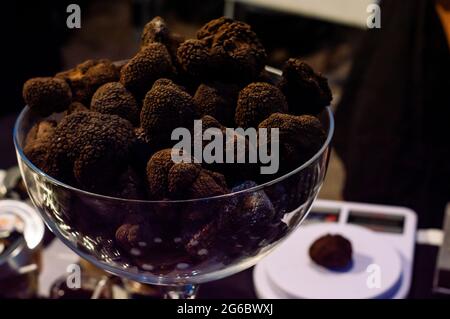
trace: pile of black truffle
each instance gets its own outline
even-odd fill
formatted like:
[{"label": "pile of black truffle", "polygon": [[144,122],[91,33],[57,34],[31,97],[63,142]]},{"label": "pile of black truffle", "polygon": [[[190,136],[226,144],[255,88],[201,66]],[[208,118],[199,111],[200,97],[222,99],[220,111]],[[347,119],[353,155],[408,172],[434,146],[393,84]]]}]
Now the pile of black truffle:
[{"label": "pile of black truffle", "polygon": [[[27,81],[23,88],[23,97],[31,111],[43,118],[30,131],[26,139],[25,153],[32,163],[51,176],[67,184],[95,193],[128,199],[144,199],[153,200],[202,198],[225,194],[275,178],[298,167],[314,155],[324,143],[326,135],[317,116],[333,99],[326,79],[298,59],[290,59],[285,64],[282,78],[275,79],[265,70],[266,51],[248,24],[226,18],[219,18],[204,25],[197,33],[197,38],[185,40],[170,31],[162,18],[156,17],[147,24],[142,34],[140,52],[124,63],[114,63],[108,60],[89,60],[70,70],[48,77],[34,78]],[[174,163],[170,157],[171,149],[176,142],[171,140],[171,132],[178,127],[193,128],[195,119],[203,119],[203,129],[214,127],[223,130],[227,127],[279,128],[281,167],[277,175],[263,176],[259,174],[259,166],[244,163],[222,164]],[[123,243],[130,232],[130,223],[125,222],[117,231],[116,238]],[[203,235],[210,230],[207,222],[200,227]],[[256,207],[248,207],[246,216]],[[271,206],[271,219],[275,215]],[[259,220],[248,215],[249,220]],[[135,220],[131,225],[140,225]],[[245,137],[234,136],[235,140]]]},{"label": "pile of black truffle", "polygon": [[[261,181],[256,170],[242,170],[230,164],[203,167],[217,172],[201,171],[203,175],[224,175],[228,185],[218,181],[214,187],[208,187],[204,193],[190,194],[188,186],[185,192],[174,192],[168,187],[177,188],[176,182],[169,179],[169,170],[161,170],[158,166],[167,167],[172,165],[169,157],[163,157],[164,149],[172,148],[171,133],[177,127],[192,128],[194,119],[203,119],[204,127],[247,127],[280,128],[282,174],[298,167],[318,150],[326,138],[320,123],[314,116],[330,103],[332,97],[326,79],[312,70],[306,63],[293,58],[285,63],[282,81],[273,84],[264,68],[266,53],[256,35],[247,24],[226,18],[219,18],[208,23],[197,32],[197,39],[184,40],[171,33],[161,17],[156,17],[146,25],[142,37],[141,50],[124,65],[117,65],[107,60],[89,60],[68,71],[59,73],[52,77],[33,78],[26,82],[23,89],[23,98],[34,113],[44,116],[59,112],[65,112],[61,121],[45,120],[32,129],[27,139],[25,154],[35,164],[54,178],[89,191],[121,197],[150,199],[206,197],[224,193],[238,182],[250,179]],[[120,184],[124,180],[132,183]]]}]

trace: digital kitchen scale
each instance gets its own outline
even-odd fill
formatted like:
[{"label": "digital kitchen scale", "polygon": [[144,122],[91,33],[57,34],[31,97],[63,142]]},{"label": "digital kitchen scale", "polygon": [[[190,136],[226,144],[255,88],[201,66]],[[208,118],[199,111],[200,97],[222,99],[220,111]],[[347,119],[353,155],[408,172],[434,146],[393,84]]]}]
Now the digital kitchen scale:
[{"label": "digital kitchen scale", "polygon": [[[354,257],[355,263],[360,264],[368,263],[373,258],[375,264],[385,262],[384,271],[386,281],[390,280],[388,286],[378,294],[369,294],[365,291],[344,293],[346,289],[341,288],[343,298],[367,298],[400,299],[406,297],[410,289],[417,221],[416,215],[412,210],[401,207],[321,200],[316,200],[307,218],[297,230],[271,254],[258,263],[253,272],[255,288],[258,297],[264,299],[272,298],[276,299],[287,298],[320,298],[320,284],[329,284],[329,288],[338,291],[339,287],[348,288],[344,279],[348,277],[348,285],[357,289],[355,280],[359,277],[365,278],[371,275],[364,269],[355,270],[350,274],[338,273],[334,274],[319,269],[310,260],[306,252],[312,238],[319,236],[322,228],[322,235],[329,233],[338,233],[340,229],[345,229],[344,237],[348,234],[358,255]],[[324,289],[323,298],[329,298],[335,296]],[[384,269],[380,268],[382,277]],[[319,272],[323,271],[323,277]],[[361,254],[370,255],[365,257]]]}]

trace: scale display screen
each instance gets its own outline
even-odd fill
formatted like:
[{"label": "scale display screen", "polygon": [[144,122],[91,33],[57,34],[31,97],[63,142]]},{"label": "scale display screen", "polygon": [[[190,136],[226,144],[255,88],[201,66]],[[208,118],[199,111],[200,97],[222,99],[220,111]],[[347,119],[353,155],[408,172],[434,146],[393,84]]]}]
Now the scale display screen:
[{"label": "scale display screen", "polygon": [[322,223],[327,222],[332,222],[334,223],[339,221],[340,212],[340,208],[316,208],[310,212],[307,218],[304,222],[304,224]]},{"label": "scale display screen", "polygon": [[354,224],[369,228],[374,231],[380,232],[402,234],[404,229],[405,217],[401,215],[386,214],[380,213],[371,212],[353,211],[349,212],[347,223]]}]

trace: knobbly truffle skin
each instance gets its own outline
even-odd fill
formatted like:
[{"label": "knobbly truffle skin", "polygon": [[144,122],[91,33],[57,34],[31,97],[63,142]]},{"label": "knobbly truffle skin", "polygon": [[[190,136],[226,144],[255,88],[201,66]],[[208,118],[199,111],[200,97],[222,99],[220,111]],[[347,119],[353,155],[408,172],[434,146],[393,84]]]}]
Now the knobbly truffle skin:
[{"label": "knobbly truffle skin", "polygon": [[53,135],[55,128],[57,124],[56,121],[52,120],[44,120],[37,123],[31,128],[26,137],[25,142],[26,145],[30,144],[34,142],[39,139],[47,139]]},{"label": "knobbly truffle skin", "polygon": [[83,103],[85,105],[89,105],[92,96],[97,89],[97,88],[106,83],[117,81],[119,77],[119,73],[117,69],[110,60],[104,59],[98,60],[88,60],[76,66],[75,68],[56,74],[56,77],[63,79],[68,83],[72,90],[73,100]]},{"label": "knobbly truffle skin", "polygon": [[198,164],[194,163],[176,163],[170,168],[168,176],[168,188],[170,196],[175,199],[189,199],[204,198],[222,195],[228,193],[225,177],[221,174],[204,169]]},{"label": "knobbly truffle skin", "polygon": [[[235,131],[227,134],[227,127],[223,126],[220,122],[210,115],[206,115],[201,118],[202,124],[202,130],[198,132],[193,132],[194,139],[201,139],[206,130],[211,128],[215,129],[219,129],[225,138],[223,145],[223,154],[233,151],[235,161],[232,163],[222,162],[224,163],[208,163],[204,162],[202,166],[207,169],[220,173],[224,175],[228,184],[233,185],[236,183],[249,178],[254,175],[257,169],[259,169],[257,163],[247,163],[249,162],[244,160],[249,158],[251,152],[257,152],[256,145],[253,145],[247,137],[242,135]],[[242,148],[238,144],[244,145],[244,151],[242,152],[238,151]],[[203,146],[204,147],[209,144],[209,141],[204,141]]]},{"label": "knobbly truffle skin", "polygon": [[210,128],[217,128],[221,130],[222,131],[226,130],[226,127],[221,124],[216,118],[210,115],[206,115],[201,118],[202,124],[202,132],[196,132],[203,134],[204,132],[205,131]]},{"label": "knobbly truffle skin", "polygon": [[208,38],[216,34],[219,29],[220,28],[225,25],[229,25],[236,21],[233,20],[233,19],[225,17],[219,17],[221,18],[214,19],[210,21],[201,27],[197,32],[197,38],[199,39],[203,39]]},{"label": "knobbly truffle skin", "polygon": [[91,101],[91,110],[106,114],[114,114],[130,121],[133,125],[137,126],[139,123],[139,109],[135,98],[120,82],[112,82],[103,85],[94,94]]},{"label": "knobbly truffle skin", "polygon": [[23,87],[23,97],[25,102],[30,108],[34,112],[42,116],[47,116],[55,112],[63,112],[69,105],[71,103],[72,95],[69,85],[63,80],[57,78],[45,77],[37,77],[26,81]]},{"label": "knobbly truffle skin", "polygon": [[225,126],[234,127],[234,115],[236,107],[239,90],[238,86],[215,82],[216,83],[201,84],[197,89],[193,98],[198,116],[204,116],[208,115],[213,117]]},{"label": "knobbly truffle skin", "polygon": [[234,21],[232,24],[224,23],[215,33],[212,39],[211,49],[210,53],[213,59],[214,65],[217,66],[217,74],[226,79],[239,82],[246,81],[250,81],[258,77],[265,65],[267,56],[264,48],[256,35],[248,24],[242,22]]},{"label": "knobbly truffle skin", "polygon": [[266,57],[266,53],[264,48],[256,35],[248,24],[227,18],[220,18],[215,20],[211,21],[201,28],[197,34],[197,39],[187,40],[179,46],[177,54],[179,63],[184,71],[192,77],[197,80],[213,79],[225,82],[248,83],[256,79],[264,68]]},{"label": "knobbly truffle skin", "polygon": [[74,179],[80,186],[87,190],[103,193],[110,188],[110,182],[125,168],[130,146],[134,139],[133,128],[130,122],[115,115],[103,114],[95,112],[78,112],[64,117],[57,127],[51,145],[50,172],[64,181]]},{"label": "knobbly truffle skin", "polygon": [[169,53],[164,45],[160,43],[150,43],[134,56],[126,65],[122,67],[120,75],[120,82],[129,90],[137,96],[144,96],[146,92],[150,89],[155,81],[160,78],[173,76],[174,70]]},{"label": "knobbly truffle skin", "polygon": [[252,127],[256,127],[260,122],[268,117],[272,114],[278,112],[283,112],[287,111],[287,103],[285,97],[278,88],[268,83],[258,82],[256,83],[252,83],[240,91],[235,116],[235,122],[237,126],[245,128]]},{"label": "knobbly truffle skin", "polygon": [[337,270],[345,268],[351,263],[352,259],[352,246],[350,241],[341,235],[336,235],[328,234],[321,237],[314,242],[311,246],[309,250],[309,254],[311,258],[315,263],[324,267],[331,270]]},{"label": "knobbly truffle skin", "polygon": [[146,170],[147,178],[148,191],[150,198],[156,200],[160,200],[168,197],[168,175],[170,168],[175,164],[172,160],[172,149],[164,149],[155,153],[148,161]]},{"label": "knobbly truffle skin", "polygon": [[147,165],[147,178],[149,195],[154,199],[162,199],[166,198],[177,199],[188,199],[209,197],[213,196],[226,194],[228,191],[224,176],[221,174],[204,169],[199,164],[193,163],[175,163],[172,159],[172,149],[165,149],[155,153],[150,159]]},{"label": "knobbly truffle skin", "polygon": [[193,126],[193,122],[195,115],[195,107],[191,96],[176,85],[166,81],[158,81],[146,95],[144,101],[140,116],[141,126],[145,131],[152,143],[155,147],[164,148],[172,145],[171,135],[173,130],[180,127],[188,129]]},{"label": "knobbly truffle skin", "polygon": [[89,109],[81,103],[76,101],[75,101],[71,103],[66,110],[65,109],[64,116],[66,116],[74,113],[81,112],[85,112],[89,111]]},{"label": "knobbly truffle skin", "polygon": [[321,112],[325,107],[329,105],[332,99],[332,95],[327,79],[320,74],[315,72],[308,64],[298,59],[289,59],[286,63],[283,69],[283,78],[279,85],[280,88],[287,98],[289,106],[289,112],[296,115],[307,114],[315,115]]},{"label": "knobbly truffle skin", "polygon": [[177,56],[178,62],[181,67],[183,71],[193,77],[200,78],[206,78],[209,74],[211,66],[211,58],[209,53],[209,49],[204,41],[193,39],[189,39],[182,43],[179,47],[177,51]]},{"label": "knobbly truffle skin", "polygon": [[52,136],[53,137],[56,126],[56,121],[44,120],[34,125],[28,133],[25,142],[24,153],[29,160],[37,167],[45,171],[47,166],[48,156],[51,151],[50,144]]},{"label": "knobbly truffle skin", "polygon": [[[308,115],[297,116],[293,115],[278,113],[274,113],[268,118],[260,123],[258,127],[268,129],[275,128],[279,128],[279,138],[280,166],[279,173],[284,173],[298,167],[312,157],[323,145],[326,139],[326,134],[320,122],[316,117]],[[270,132],[268,132],[268,138],[270,144]]]}]

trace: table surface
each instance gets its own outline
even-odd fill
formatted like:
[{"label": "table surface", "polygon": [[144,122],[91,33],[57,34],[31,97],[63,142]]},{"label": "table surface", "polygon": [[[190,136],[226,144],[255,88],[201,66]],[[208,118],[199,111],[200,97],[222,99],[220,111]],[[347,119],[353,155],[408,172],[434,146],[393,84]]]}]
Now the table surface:
[{"label": "table surface", "polygon": [[[411,298],[440,298],[445,296],[432,293],[432,285],[435,266],[439,247],[427,245],[416,245],[412,283],[409,296]],[[199,292],[199,297],[206,299],[252,299],[256,298],[252,276],[252,268],[224,279],[202,285]],[[12,137],[12,133],[15,119],[18,114],[11,114],[0,118],[0,169],[6,169],[17,164]]]}]

